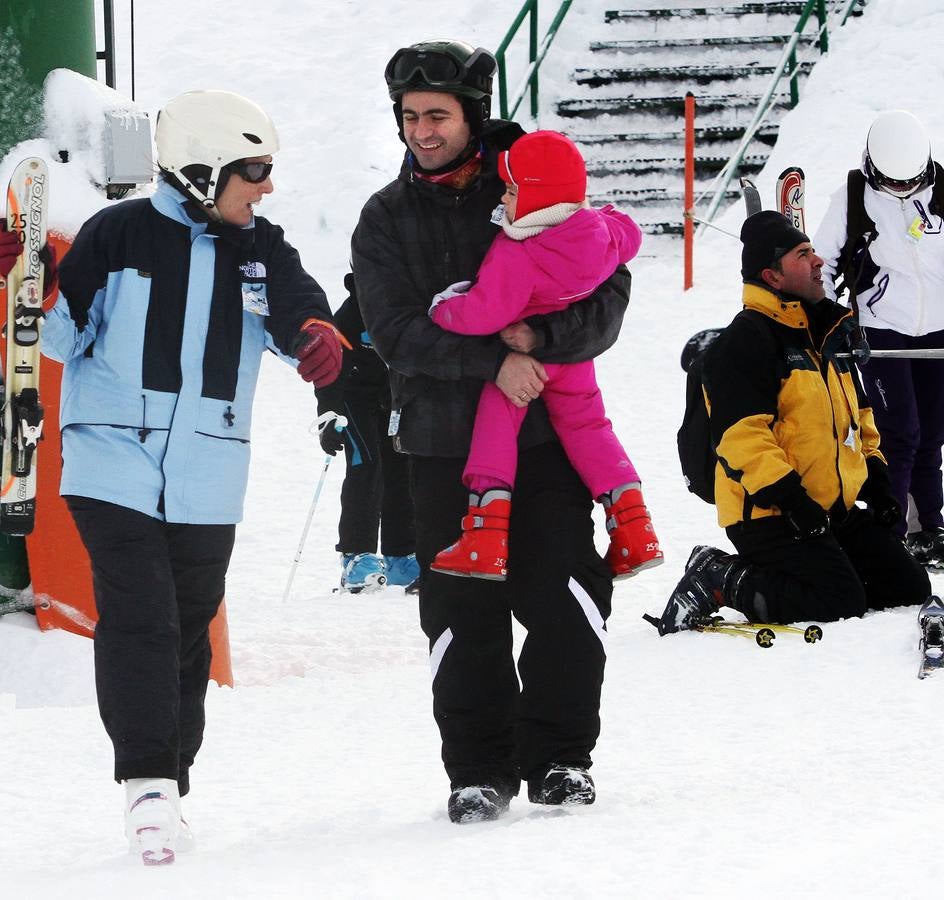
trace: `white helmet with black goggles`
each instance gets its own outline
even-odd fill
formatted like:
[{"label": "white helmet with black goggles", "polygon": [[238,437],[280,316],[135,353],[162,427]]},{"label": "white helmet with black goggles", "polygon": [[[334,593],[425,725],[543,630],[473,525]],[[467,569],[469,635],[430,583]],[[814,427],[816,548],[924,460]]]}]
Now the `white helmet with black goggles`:
[{"label": "white helmet with black goggles", "polygon": [[933,182],[934,173],[928,132],[914,115],[904,110],[892,110],[880,114],[873,123],[867,136],[864,166],[867,179],[872,187],[902,199],[909,197]]},{"label": "white helmet with black goggles", "polygon": [[[237,172],[248,180],[258,184],[268,176],[260,167],[271,166],[267,163],[245,163],[247,159],[269,156],[279,150],[279,139],[274,125],[267,113],[251,100],[229,91],[213,90],[199,90],[185,93],[168,101],[158,114],[155,136],[158,154],[158,164],[163,171],[174,178],[179,187],[206,208],[213,208],[230,171]],[[246,166],[242,172],[236,166]]]},{"label": "white helmet with black goggles", "polygon": [[423,42],[397,51],[388,63],[385,72],[385,78],[391,99],[398,100],[408,91],[437,91],[477,99],[491,95],[493,77],[497,68],[495,57],[485,48],[473,48],[464,42],[443,40]]}]

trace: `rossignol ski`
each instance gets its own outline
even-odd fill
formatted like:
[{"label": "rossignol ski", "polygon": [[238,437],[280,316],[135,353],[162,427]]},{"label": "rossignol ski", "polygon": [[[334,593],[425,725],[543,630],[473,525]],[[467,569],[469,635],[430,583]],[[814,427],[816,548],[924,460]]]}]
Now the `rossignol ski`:
[{"label": "rossignol ski", "polygon": [[779,176],[776,189],[777,209],[790,220],[794,226],[805,233],[805,178],[803,170],[798,167],[788,167]]},{"label": "rossignol ski", "polygon": [[35,517],[37,441],[42,438],[43,410],[39,400],[40,331],[44,313],[42,307],[44,266],[40,253],[46,245],[47,232],[48,171],[44,160],[29,157],[20,163],[13,172],[7,192],[7,228],[19,234],[25,248],[5,281],[7,315],[4,359],[2,464],[0,468],[0,533],[23,536],[33,531]]},{"label": "rossignol ski", "polygon": [[920,632],[919,649],[921,656],[918,674],[919,679],[925,678],[936,670],[944,668],[944,604],[939,597],[932,595],[919,611],[918,620]]}]

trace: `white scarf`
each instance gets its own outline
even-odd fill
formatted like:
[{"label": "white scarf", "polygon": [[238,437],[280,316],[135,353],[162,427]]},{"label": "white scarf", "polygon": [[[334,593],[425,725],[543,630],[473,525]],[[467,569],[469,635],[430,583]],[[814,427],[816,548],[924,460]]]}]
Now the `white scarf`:
[{"label": "white scarf", "polygon": [[514,240],[521,241],[539,234],[548,229],[564,222],[577,211],[582,208],[589,208],[589,203],[586,199],[580,203],[565,202],[539,209],[517,219],[513,223],[508,220],[507,213],[503,214],[502,227],[506,235]]}]

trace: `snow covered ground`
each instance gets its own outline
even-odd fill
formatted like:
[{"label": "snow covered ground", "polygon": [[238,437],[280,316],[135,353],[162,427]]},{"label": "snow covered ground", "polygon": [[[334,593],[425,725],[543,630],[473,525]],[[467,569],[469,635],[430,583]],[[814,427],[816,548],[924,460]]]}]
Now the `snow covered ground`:
[{"label": "snow covered ground", "polygon": [[[209,690],[207,735],[184,808],[197,836],[198,852],[164,869],[145,869],[125,854],[120,790],[111,779],[111,751],[95,709],[91,642],[61,632],[40,634],[26,613],[0,618],[0,874],[0,896],[21,898],[183,898],[696,897],[890,897],[940,889],[934,841],[944,807],[938,756],[944,741],[944,679],[917,680],[915,610],[887,612],[827,626],[819,645],[783,636],[766,652],[747,640],[689,633],[662,639],[639,616],[661,610],[693,543],[724,542],[712,509],[684,491],[673,446],[684,392],[677,354],[691,332],[729,320],[739,306],[739,243],[715,231],[699,239],[694,290],[684,295],[678,246],[634,264],[634,295],[620,342],[598,364],[610,415],[640,470],[666,556],[666,565],[617,586],[610,623],[602,735],[595,757],[598,803],[576,811],[534,807],[519,797],[499,822],[457,829],[444,816],[448,789],[432,717],[425,643],[413,599],[399,589],[353,597],[331,593],[340,572],[333,549],[343,463],[333,464],[290,600],[281,595],[323,457],[307,428],[315,411],[310,392],[287,367],[266,360],[256,406],[252,478],[226,591],[237,688]],[[281,223],[337,306],[353,227],[364,199],[396,174],[401,152],[382,79],[383,65],[396,46],[444,34],[495,47],[518,4],[361,2],[247,4],[166,0],[137,6],[137,100],[152,115],[164,100],[188,88],[223,87],[250,95],[273,113],[284,142],[262,213]],[[831,55],[816,68],[758,183],[770,204],[776,175],[790,162],[806,168],[809,223],[813,231],[844,171],[857,162],[871,118],[882,109],[905,106],[922,117],[933,135],[936,158],[944,157],[944,1],[872,0],[867,15],[833,36]],[[75,173],[54,167],[53,220],[65,228],[93,211]],[[550,56],[545,104],[562,90],[581,43],[571,33]],[[598,38],[606,2],[585,0],[564,24]],[[718,222],[735,232],[744,213],[737,207]]]}]

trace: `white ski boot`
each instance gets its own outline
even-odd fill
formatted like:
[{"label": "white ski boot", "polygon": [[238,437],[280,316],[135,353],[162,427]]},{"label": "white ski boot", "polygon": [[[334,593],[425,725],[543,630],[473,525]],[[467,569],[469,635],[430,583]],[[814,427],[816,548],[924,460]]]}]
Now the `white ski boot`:
[{"label": "white ski boot", "polygon": [[129,843],[130,852],[140,855],[144,865],[160,865],[173,863],[175,858],[175,847],[181,825],[180,801],[177,782],[171,779],[151,778],[125,780],[125,830]]}]

